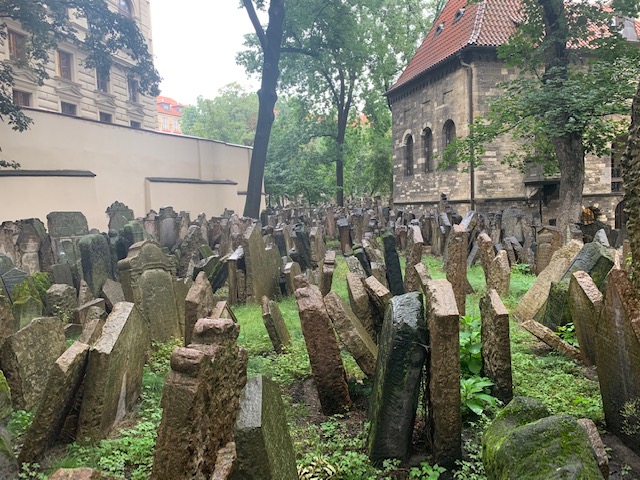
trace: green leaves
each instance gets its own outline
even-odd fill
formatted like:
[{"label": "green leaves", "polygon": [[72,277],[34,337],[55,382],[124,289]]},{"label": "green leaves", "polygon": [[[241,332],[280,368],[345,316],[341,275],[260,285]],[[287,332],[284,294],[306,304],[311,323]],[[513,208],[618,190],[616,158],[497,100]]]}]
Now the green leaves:
[{"label": "green leaves", "polygon": [[498,399],[490,395],[489,387],[493,386],[493,382],[484,377],[472,376],[474,377],[464,378],[461,381],[461,393],[462,415],[473,413],[476,415],[480,415],[489,408],[496,407],[499,403]]}]

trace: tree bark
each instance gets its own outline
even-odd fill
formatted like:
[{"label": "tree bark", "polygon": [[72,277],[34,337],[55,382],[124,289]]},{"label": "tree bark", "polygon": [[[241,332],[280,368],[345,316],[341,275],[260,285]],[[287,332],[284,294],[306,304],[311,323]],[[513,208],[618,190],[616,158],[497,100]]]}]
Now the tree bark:
[{"label": "tree bark", "polygon": [[258,94],[259,100],[258,115],[247,188],[247,196],[244,211],[244,217],[259,218],[262,195],[262,188],[269,141],[274,118],[274,109],[277,99],[277,85],[280,75],[279,64],[285,14],[284,0],[271,0],[268,11],[269,23],[265,33],[257,20],[252,0],[243,0],[244,5],[251,19],[261,44],[263,53],[263,62],[261,84]]},{"label": "tree bark", "polygon": [[627,218],[627,228],[632,258],[631,263],[632,278],[637,288],[640,288],[640,82],[634,97],[632,107],[628,141],[622,160],[624,188],[625,210]]},{"label": "tree bark", "polygon": [[[568,226],[580,220],[585,170],[585,154],[581,132],[573,131],[561,135],[551,136],[551,142],[559,162],[560,174],[560,182],[559,191],[560,203],[557,224],[565,238]],[[561,90],[568,78],[569,59],[567,45],[569,34],[565,12],[565,5],[563,0],[537,0],[541,7],[545,33],[545,37],[543,41],[544,55],[544,72],[542,80],[546,87],[550,89],[558,89],[557,101],[561,101],[563,94]],[[551,128],[557,132],[566,131],[569,120],[568,113],[562,112],[548,118]]]}]

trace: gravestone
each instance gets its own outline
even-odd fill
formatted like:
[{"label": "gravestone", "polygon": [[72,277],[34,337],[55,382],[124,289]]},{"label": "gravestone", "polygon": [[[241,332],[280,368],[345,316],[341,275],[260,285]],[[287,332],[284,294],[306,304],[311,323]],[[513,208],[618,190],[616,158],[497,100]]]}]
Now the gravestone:
[{"label": "gravestone", "polygon": [[303,333],[309,357],[312,372],[316,385],[323,413],[329,415],[345,412],[351,405],[351,401],[346,380],[346,376],[335,334],[320,291],[318,287],[312,285],[296,289],[295,293]]},{"label": "gravestone", "polygon": [[389,288],[393,295],[401,295],[405,293],[398,253],[396,249],[396,243],[395,238],[391,232],[386,230],[381,234],[384,247],[384,253],[386,273],[388,282]]},{"label": "gravestone", "polygon": [[423,314],[422,295],[416,291],[399,296],[393,297],[387,310],[379,340],[376,371],[371,394],[369,415],[370,427],[367,443],[369,457],[374,464],[380,464],[386,459],[405,459],[409,453],[419,395],[420,383],[426,352],[423,346],[427,341],[427,333]]},{"label": "gravestone", "polygon": [[453,289],[458,310],[461,315],[465,315],[466,307],[466,296],[468,287],[467,270],[467,260],[468,244],[467,233],[463,226],[455,224],[452,228],[447,239],[447,252],[445,266],[446,277]]},{"label": "gravestone", "polygon": [[195,264],[199,262],[200,258],[200,247],[207,244],[206,240],[203,238],[201,229],[196,225],[191,225],[188,229],[186,235],[179,248],[179,260],[177,268],[177,276],[181,278],[188,277],[193,270]]},{"label": "gravestone", "polygon": [[336,223],[338,228],[341,250],[344,256],[351,253],[351,246],[352,244],[350,226],[348,220],[345,218],[339,218]]},{"label": "gravestone", "polygon": [[184,345],[188,346],[191,342],[194,327],[199,319],[204,318],[209,318],[215,306],[215,301],[210,284],[204,272],[200,272],[197,276],[195,281],[188,292],[185,301],[185,326]]},{"label": "gravestone", "polygon": [[163,207],[155,218],[155,222],[156,226],[155,231],[157,232],[158,242],[160,246],[172,250],[179,240],[179,222],[176,214],[172,207]]},{"label": "gravestone", "polygon": [[109,312],[113,309],[116,304],[126,300],[124,295],[124,291],[121,283],[115,281],[111,279],[107,279],[102,287],[100,295],[105,301],[105,305]]},{"label": "gravestone", "polygon": [[46,304],[48,312],[62,320],[65,323],[79,323],[77,311],[78,306],[75,287],[64,284],[54,284],[46,291]]},{"label": "gravestone", "polygon": [[80,411],[77,438],[80,443],[94,443],[106,437],[114,426],[122,420],[135,404],[141,392],[143,368],[147,349],[149,345],[148,331],[137,309],[129,302],[121,302],[114,307],[103,326],[101,335],[89,353],[82,404]]},{"label": "gravestone", "polygon": [[350,308],[336,292],[331,292],[323,298],[326,308],[334,328],[342,344],[353,357],[360,368],[369,378],[373,378],[375,373],[377,353],[377,347],[364,327],[355,315]]},{"label": "gravestone", "polygon": [[[327,252],[324,240],[324,231],[322,227],[318,226],[311,228],[309,232],[310,251],[311,261],[312,266],[321,266],[325,259],[325,255]],[[335,258],[335,251],[334,254],[334,260]]]},{"label": "gravestone", "polygon": [[115,200],[105,211],[109,218],[108,229],[119,231],[130,221],[135,219],[133,210],[123,203]]},{"label": "gravestone", "polygon": [[361,278],[366,278],[367,276],[363,267],[360,261],[354,256],[344,257],[348,268],[351,273],[355,273]]},{"label": "gravestone", "polygon": [[371,301],[371,305],[373,306],[373,312],[374,328],[377,335],[380,332],[387,307],[393,295],[383,284],[378,281],[375,277],[371,276],[366,278],[363,283]]},{"label": "gravestone", "polygon": [[604,302],[598,322],[596,341],[596,364],[607,429],[615,434],[631,449],[640,455],[640,432],[631,433],[625,426],[637,426],[640,409],[640,349],[640,307],[637,297],[637,292],[628,277],[627,273],[621,270],[613,270],[609,275],[604,296]]},{"label": "gravestone", "polygon": [[10,270],[15,267],[14,263],[10,257],[3,253],[0,253],[0,276],[4,275],[4,274]]},{"label": "gravestone", "polygon": [[[226,464],[231,467],[234,455],[232,445],[241,392],[246,383],[247,353],[238,347],[237,342],[240,327],[229,319],[200,319],[194,329],[192,343],[189,348],[181,347],[174,350],[171,357],[171,369],[165,382],[162,401],[163,414],[155,446],[152,478],[158,480],[209,480],[215,477],[214,471],[221,475],[219,460],[227,459]],[[229,478],[220,475],[220,479]]]},{"label": "gravestone", "polygon": [[0,368],[4,373],[11,389],[12,401],[15,408],[26,410],[30,410],[39,402],[51,370],[56,360],[65,349],[66,343],[63,326],[59,319],[51,317],[35,319],[25,327],[6,339],[4,343],[0,348]]},{"label": "gravestone", "polygon": [[480,300],[482,353],[483,367],[483,374],[491,380],[494,384],[491,388],[492,395],[497,398],[505,404],[509,403],[513,397],[511,353],[510,348],[509,313],[496,290],[491,289]]},{"label": "gravestone", "polygon": [[268,378],[263,376],[249,378],[240,398],[240,406],[235,427],[235,439],[237,454],[237,463],[234,472],[231,476],[231,480],[259,479],[264,480],[298,480],[298,476],[295,453],[289,432],[284,404],[282,400],[278,386]]},{"label": "gravestone", "polygon": [[22,270],[16,268],[12,268],[7,272],[2,275],[1,279],[5,289],[9,295],[10,299],[14,300],[12,295],[15,288],[27,279],[28,273]]},{"label": "gravestone", "polygon": [[[376,321],[374,319],[373,308],[368,294],[360,277],[356,274],[350,272],[346,274],[347,289],[350,305],[352,310],[374,342],[377,342],[377,336],[375,328]],[[383,323],[381,321],[377,323]]]},{"label": "gravestone", "polygon": [[569,287],[568,296],[569,308],[575,329],[576,337],[580,346],[580,352],[583,362],[588,366],[596,365],[596,344],[598,332],[598,322],[603,302],[603,296],[591,277],[586,272],[578,271],[572,274]]},{"label": "gravestone", "polygon": [[542,226],[537,232],[537,245],[536,258],[535,273],[538,275],[549,265],[555,252],[562,247],[563,241],[561,232],[556,227],[548,226]]},{"label": "gravestone", "polygon": [[284,347],[289,347],[291,343],[290,335],[277,303],[265,296],[262,297],[262,319],[274,349],[278,353],[282,353]]},{"label": "gravestone", "polygon": [[19,263],[21,268],[31,274],[43,271],[40,262],[40,254],[41,238],[34,227],[31,225],[21,222],[21,227],[20,232],[16,240],[16,244],[19,254]]},{"label": "gravestone", "polygon": [[0,290],[0,346],[6,338],[18,331],[20,327],[19,320],[14,318],[10,302],[1,289]]},{"label": "gravestone", "polygon": [[460,394],[459,324],[460,318],[451,284],[446,280],[429,280],[424,287],[426,303],[426,322],[429,335],[429,344],[430,350],[428,370],[428,430],[433,452],[434,461],[442,466],[449,467],[462,457],[462,443],[461,434],[462,426],[460,406],[461,399]]},{"label": "gravestone", "polygon": [[92,292],[95,297],[99,296],[102,288],[106,280],[113,277],[111,255],[108,243],[105,237],[100,234],[90,234],[81,238],[78,243],[80,252],[83,277],[89,286]]},{"label": "gravestone", "polygon": [[82,278],[81,256],[78,244],[81,238],[89,233],[86,217],[80,212],[52,212],[47,215],[47,228],[51,241],[55,263],[68,263],[71,268],[74,280],[76,286]]},{"label": "gravestone", "polygon": [[70,265],[67,263],[60,263],[52,265],[52,275],[54,284],[66,284],[72,286],[74,286],[73,278]]},{"label": "gravestone", "polygon": [[482,441],[482,460],[488,478],[504,478],[517,479],[538,478],[543,479],[560,478],[568,480],[589,479],[597,480],[603,478],[600,472],[587,435],[576,419],[569,415],[559,415],[549,416],[549,411],[542,403],[531,398],[516,397],[500,412],[484,434]]},{"label": "gravestone", "polygon": [[275,299],[279,297],[279,283],[281,260],[277,247],[265,248],[262,238],[260,226],[257,224],[252,224],[247,228],[242,237],[242,243],[246,268],[246,299],[248,302],[259,303],[264,295],[271,299]]},{"label": "gravestone", "polygon": [[551,282],[556,282],[560,280],[571,263],[582,247],[582,243],[575,241],[570,241],[568,244],[562,247],[554,253],[548,265],[538,276],[528,291],[524,294],[515,310],[513,314],[517,321],[522,322],[533,319],[544,304],[548,295]]},{"label": "gravestone", "polygon": [[335,268],[335,260],[336,258],[335,251],[327,251],[323,260],[321,276],[320,281],[320,288],[323,295],[326,296],[331,290],[333,275]]},{"label": "gravestone", "polygon": [[302,273],[300,266],[297,262],[287,262],[283,268],[283,272],[285,280],[285,287],[287,295],[295,295],[295,289],[294,278]]},{"label": "gravestone", "polygon": [[11,442],[11,438],[4,426],[0,425],[0,480],[13,480],[17,478],[19,469],[17,461],[13,452],[13,447]]},{"label": "gravestone", "polygon": [[184,333],[180,328],[180,317],[173,280],[175,273],[175,260],[164,253],[158,244],[151,240],[147,240],[131,246],[127,258],[118,262],[119,275],[122,285],[126,301],[133,302],[140,311],[150,333],[150,339],[154,342],[165,342],[172,338],[183,337]]},{"label": "gravestone", "polygon": [[0,369],[0,425],[6,424],[6,421],[13,411],[11,401],[11,395],[9,386],[7,382],[6,378]]},{"label": "gravestone", "polygon": [[510,285],[510,275],[511,271],[506,252],[502,250],[499,251],[490,264],[489,275],[487,278],[487,290],[495,289],[501,297],[505,297],[509,295]]},{"label": "gravestone", "polygon": [[408,245],[408,254],[405,268],[404,287],[405,291],[420,291],[420,286],[414,266],[422,263],[423,241],[422,233],[419,226],[415,225],[409,226]]},{"label": "gravestone", "polygon": [[15,301],[12,306],[13,316],[18,324],[19,329],[24,327],[30,323],[33,319],[42,317],[44,310],[43,305],[39,297],[28,296]]},{"label": "gravestone", "polygon": [[51,369],[43,394],[44,401],[39,404],[32,421],[24,437],[24,442],[19,457],[19,463],[32,463],[37,462],[47,449],[53,446],[64,425],[65,419],[72,407],[84,376],[89,349],[89,345],[76,341],[58,358]]}]

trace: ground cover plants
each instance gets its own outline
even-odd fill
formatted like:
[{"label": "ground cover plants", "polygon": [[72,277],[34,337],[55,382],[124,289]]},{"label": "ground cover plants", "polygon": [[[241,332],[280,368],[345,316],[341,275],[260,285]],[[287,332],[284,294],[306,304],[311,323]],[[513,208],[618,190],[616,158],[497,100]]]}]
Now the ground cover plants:
[{"label": "ground cover plants", "polygon": [[[366,454],[367,404],[372,385],[348,353],[344,352],[343,358],[355,407],[345,414],[328,417],[321,415],[294,297],[283,299],[279,306],[291,335],[291,344],[281,355],[274,352],[262,320],[260,305],[234,306],[234,312],[241,326],[239,343],[249,354],[248,375],[264,374],[279,383],[284,398],[301,480],[370,480],[439,479],[480,480],[485,478],[480,456],[482,434],[501,404],[489,394],[491,382],[481,375],[478,301],[486,289],[482,268],[477,265],[469,269],[468,278],[475,291],[467,297],[467,316],[461,318],[461,379],[464,459],[451,471],[429,463],[429,456],[420,453],[424,440],[424,408],[420,407],[414,438],[416,453],[406,465],[396,461],[386,461],[379,468],[371,464]],[[54,451],[41,464],[26,465],[20,478],[40,479],[60,467],[88,466],[129,479],[142,480],[150,476],[156,432],[162,413],[160,403],[164,379],[169,370],[170,353],[179,342],[155,346],[144,372],[142,397],[139,406],[115,434],[94,446],[71,445]],[[514,394],[534,397],[544,402],[553,413],[570,413],[577,417],[588,417],[602,425],[603,417],[598,385],[587,369],[551,351],[513,322],[511,330]],[[522,267],[511,271],[511,295],[504,300],[508,308],[513,309],[535,278]],[[339,254],[332,289],[348,302],[346,283],[347,265]],[[28,426],[31,414],[19,410],[11,416],[10,431],[17,440]],[[445,278],[441,260],[425,255],[424,260],[433,278]]]}]

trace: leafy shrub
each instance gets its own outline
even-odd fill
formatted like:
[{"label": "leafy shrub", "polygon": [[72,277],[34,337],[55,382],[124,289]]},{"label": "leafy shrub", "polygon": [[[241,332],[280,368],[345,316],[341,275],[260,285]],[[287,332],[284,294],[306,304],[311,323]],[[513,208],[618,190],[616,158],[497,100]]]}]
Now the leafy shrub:
[{"label": "leafy shrub", "polygon": [[579,343],[576,336],[575,327],[573,322],[570,322],[565,325],[558,327],[555,333],[563,340],[571,345],[575,347],[579,347]]},{"label": "leafy shrub", "polygon": [[477,415],[481,415],[485,410],[497,407],[499,403],[498,399],[490,395],[489,387],[493,385],[492,381],[484,377],[474,376],[461,379],[461,404],[463,416],[472,412]]},{"label": "leafy shrub", "polygon": [[481,347],[482,349],[480,326],[481,324],[480,319],[469,316],[461,316],[460,343],[461,369],[462,376],[478,375],[482,368]]},{"label": "leafy shrub", "polygon": [[438,480],[442,473],[446,472],[445,468],[441,467],[437,464],[433,465],[433,466],[425,462],[422,462],[419,467],[412,467],[409,472],[408,480]]}]

